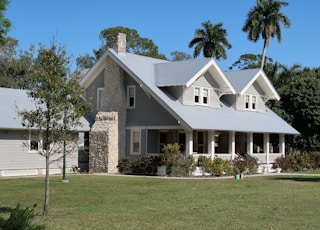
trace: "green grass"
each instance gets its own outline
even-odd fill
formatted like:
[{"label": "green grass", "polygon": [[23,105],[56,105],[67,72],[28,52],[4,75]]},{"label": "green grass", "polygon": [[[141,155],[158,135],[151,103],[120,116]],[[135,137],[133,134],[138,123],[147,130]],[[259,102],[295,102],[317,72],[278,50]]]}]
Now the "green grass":
[{"label": "green grass", "polygon": [[298,176],[252,177],[241,180],[225,179],[186,179],[131,177],[116,177],[85,175],[79,176],[68,176],[69,183],[59,183],[60,177],[51,177],[50,186],[50,200],[49,217],[41,217],[42,210],[44,187],[44,178],[0,179],[0,217],[5,218],[8,210],[15,207],[19,201],[23,207],[32,207],[34,203],[38,203],[37,214],[34,224],[45,224],[48,229],[184,229],[305,229],[319,229],[320,221],[318,215],[320,211],[320,176]]}]

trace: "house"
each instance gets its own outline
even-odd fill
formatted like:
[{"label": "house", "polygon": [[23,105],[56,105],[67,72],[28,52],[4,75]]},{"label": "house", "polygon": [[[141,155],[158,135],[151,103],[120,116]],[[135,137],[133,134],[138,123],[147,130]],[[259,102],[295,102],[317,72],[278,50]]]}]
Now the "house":
[{"label": "house", "polygon": [[255,69],[227,72],[222,71],[213,59],[192,60],[173,62],[132,54],[126,52],[126,37],[123,33],[107,38],[109,47],[107,51],[89,71],[82,77],[81,84],[85,89],[86,93],[85,97],[93,102],[94,111],[90,115],[91,120],[89,164],[90,171],[116,173],[118,160],[122,158],[135,158],[151,154],[160,154],[163,146],[169,143],[178,143],[182,152],[187,156],[192,155],[196,158],[201,155],[213,158],[234,159],[237,154],[249,154],[257,158],[261,164],[272,164],[277,157],[285,155],[285,135],[296,135],[300,133],[293,128],[268,108],[265,103],[269,100],[280,100],[279,96],[264,72],[260,69]]},{"label": "house", "polygon": [[[38,138],[39,134],[36,129],[29,129],[21,125],[21,117],[18,116],[18,111],[29,110],[35,109],[35,104],[32,99],[27,95],[27,91],[23,90],[6,88],[0,88],[0,103],[1,107],[0,118],[0,176],[14,176],[37,175],[45,175],[45,158],[41,156],[38,151],[41,149],[42,144],[42,140]],[[68,171],[74,165],[78,165],[78,151],[77,147],[67,151],[72,153],[67,155],[67,167]],[[63,164],[62,159],[54,162],[50,165],[50,174],[61,173]],[[83,117],[81,121],[84,126],[76,128],[80,132],[86,132],[90,129],[89,124]],[[50,159],[58,159],[57,157],[53,157]],[[63,152],[61,151],[60,158]]]}]

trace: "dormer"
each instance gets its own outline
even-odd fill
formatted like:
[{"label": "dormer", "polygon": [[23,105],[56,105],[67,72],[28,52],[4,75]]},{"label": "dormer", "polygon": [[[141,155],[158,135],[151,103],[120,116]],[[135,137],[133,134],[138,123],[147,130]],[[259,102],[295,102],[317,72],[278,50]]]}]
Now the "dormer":
[{"label": "dormer", "polygon": [[269,100],[280,100],[280,97],[264,72],[260,69],[249,69],[247,70],[235,71],[229,72],[225,72],[225,74],[235,88],[236,92],[236,96],[229,96],[226,98],[229,103],[238,110],[243,111],[261,112],[262,113],[266,112],[266,108],[265,103]]},{"label": "dormer", "polygon": [[156,64],[155,69],[155,82],[156,86],[169,93],[176,99],[180,101],[183,105],[196,106],[205,106],[213,108],[220,108],[220,97],[225,94],[234,94],[235,90],[213,59],[203,59],[201,60],[195,60],[176,62],[172,62]]}]

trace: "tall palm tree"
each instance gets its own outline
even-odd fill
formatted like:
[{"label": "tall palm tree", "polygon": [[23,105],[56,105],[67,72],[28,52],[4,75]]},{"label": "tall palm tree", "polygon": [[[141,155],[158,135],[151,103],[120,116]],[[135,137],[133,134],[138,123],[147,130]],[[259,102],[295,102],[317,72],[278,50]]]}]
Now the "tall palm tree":
[{"label": "tall palm tree", "polygon": [[284,14],[280,12],[282,6],[288,6],[288,2],[283,2],[276,0],[257,0],[256,6],[253,7],[248,13],[247,18],[243,27],[242,31],[248,33],[248,39],[251,41],[256,42],[262,37],[264,41],[263,52],[262,56],[261,69],[263,69],[264,64],[265,60],[266,50],[268,48],[269,44],[271,38],[276,37],[279,43],[280,43],[282,39],[281,33],[280,22],[287,28],[291,27],[290,26],[290,20]]},{"label": "tall palm tree", "polygon": [[195,59],[200,53],[202,49],[204,57],[214,57],[218,60],[221,58],[225,59],[227,58],[226,54],[225,47],[229,49],[233,46],[226,40],[227,32],[223,27],[223,23],[218,23],[213,26],[210,20],[202,23],[203,29],[196,29],[194,35],[195,37],[191,40],[189,44],[189,48],[195,46],[193,55]]}]

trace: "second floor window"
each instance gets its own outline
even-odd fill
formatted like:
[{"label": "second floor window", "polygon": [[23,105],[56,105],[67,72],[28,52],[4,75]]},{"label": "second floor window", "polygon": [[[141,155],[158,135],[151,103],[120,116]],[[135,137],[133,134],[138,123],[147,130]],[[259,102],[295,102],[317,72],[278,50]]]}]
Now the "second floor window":
[{"label": "second floor window", "polygon": [[135,86],[133,85],[129,86],[127,88],[127,108],[135,108]]},{"label": "second floor window", "polygon": [[98,88],[97,91],[97,110],[100,110],[102,106],[102,99],[104,88]]},{"label": "second floor window", "polygon": [[195,87],[194,90],[194,103],[197,104],[208,105],[209,103],[209,89],[207,88],[199,87]]},{"label": "second floor window", "polygon": [[256,110],[257,108],[257,96],[253,95],[245,95],[245,109],[250,110]]}]

